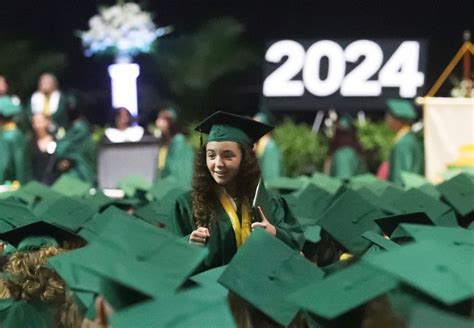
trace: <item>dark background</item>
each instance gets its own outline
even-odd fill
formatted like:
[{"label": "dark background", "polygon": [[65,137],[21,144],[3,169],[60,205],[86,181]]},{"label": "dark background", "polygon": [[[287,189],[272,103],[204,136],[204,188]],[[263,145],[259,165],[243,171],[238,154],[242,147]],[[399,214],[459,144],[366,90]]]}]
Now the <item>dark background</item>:
[{"label": "dark background", "polygon": [[[266,40],[286,38],[303,39],[338,38],[423,38],[428,40],[428,59],[425,86],[428,90],[462,44],[463,31],[467,29],[474,31],[474,0],[458,1],[322,1],[296,0],[283,2],[277,1],[238,1],[180,0],[152,1],[139,2],[145,10],[152,11],[157,26],[174,25],[173,36],[190,31],[213,17],[230,16],[240,21],[246,28],[245,39],[256,47],[263,58]],[[116,1],[68,0],[21,0],[3,1],[0,8],[0,36],[33,38],[48,47],[66,52],[68,59],[68,67],[59,79],[64,89],[76,89],[100,100],[94,107],[104,107],[109,103],[110,83],[106,70],[112,58],[86,58],[81,47],[80,38],[74,35],[75,31],[88,29],[88,19],[96,14],[98,5],[113,5]],[[255,112],[260,100],[263,67],[247,70],[222,81],[221,90],[225,95],[222,106],[239,107],[242,112]],[[159,76],[147,73],[145,56],[139,56],[137,60],[144,63],[138,85],[163,83]],[[108,109],[93,108],[89,118],[96,123],[103,123]],[[451,86],[448,81],[438,95],[448,95]],[[309,120],[314,114],[292,113],[300,118]],[[29,69],[27,63],[18,69]],[[461,78],[461,69],[456,72]]]}]

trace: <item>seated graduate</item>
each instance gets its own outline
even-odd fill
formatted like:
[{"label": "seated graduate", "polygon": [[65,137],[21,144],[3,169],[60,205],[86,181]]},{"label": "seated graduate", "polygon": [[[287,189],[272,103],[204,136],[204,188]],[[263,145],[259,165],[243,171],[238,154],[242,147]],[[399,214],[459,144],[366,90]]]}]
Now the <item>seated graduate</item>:
[{"label": "seated graduate", "polygon": [[228,263],[241,245],[246,241],[253,229],[260,228],[283,241],[294,249],[301,250],[304,240],[302,230],[283,199],[270,193],[266,213],[259,209],[259,219],[252,216],[251,205],[260,176],[258,161],[252,149],[255,142],[262,136],[272,130],[271,126],[240,116],[224,112],[216,112],[203,121],[196,129],[199,132],[208,134],[207,143],[202,146],[196,155],[192,186],[192,190],[177,197],[173,212],[175,225],[172,229],[179,235],[185,236],[190,243],[207,246],[209,253],[203,264],[203,270]]},{"label": "seated graduate", "polygon": [[137,125],[133,125],[134,120],[132,115],[126,107],[120,107],[114,110],[115,117],[114,127],[110,127],[105,130],[105,135],[109,141],[114,143],[123,142],[137,142],[141,140],[144,134],[144,130],[141,126]]}]

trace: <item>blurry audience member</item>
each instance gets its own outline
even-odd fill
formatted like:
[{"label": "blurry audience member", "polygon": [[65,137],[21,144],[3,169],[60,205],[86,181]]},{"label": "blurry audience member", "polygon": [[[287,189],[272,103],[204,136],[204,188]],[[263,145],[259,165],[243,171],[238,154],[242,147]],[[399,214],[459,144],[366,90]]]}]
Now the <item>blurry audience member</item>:
[{"label": "blurry audience member", "polygon": [[51,174],[54,168],[54,154],[56,147],[55,137],[50,132],[50,120],[42,113],[38,113],[33,115],[31,124],[34,135],[34,138],[30,145],[30,153],[32,172],[32,178],[47,184],[53,183]]},{"label": "blurry audience member", "polygon": [[177,120],[177,112],[172,108],[165,108],[160,111],[155,122],[161,142],[158,161],[158,167],[161,178],[172,176],[187,185],[191,184],[193,168],[193,152],[185,137],[181,132]]},{"label": "blurry audience member", "polygon": [[87,182],[95,183],[96,160],[95,151],[95,145],[91,137],[88,124],[82,116],[77,108],[73,107],[67,109],[68,118],[71,123],[71,127],[66,132],[65,136],[57,141],[57,145],[55,154],[56,162],[56,171],[57,175],[67,174]]},{"label": "blurry audience member", "polygon": [[[280,149],[272,137],[271,131],[257,141],[255,151],[258,158],[262,176],[265,181],[269,181],[276,178],[280,177],[282,174],[282,155]],[[274,125],[269,114],[261,111],[254,116],[254,120],[255,120],[268,125]]]},{"label": "blurry audience member", "polygon": [[105,131],[105,135],[109,141],[114,142],[136,142],[141,140],[144,134],[144,130],[141,126],[137,125],[133,125],[133,118],[130,112],[124,107],[120,107],[115,110],[115,116],[114,127],[107,128]]},{"label": "blurry audience member", "polygon": [[403,100],[392,99],[388,101],[388,112],[386,117],[386,121],[388,125],[396,134],[391,150],[389,161],[389,180],[397,184],[402,185],[401,171],[406,171],[420,174],[424,174],[424,161],[423,146],[416,136],[411,130],[411,125],[415,120],[417,116],[416,111],[411,102]]},{"label": "blurry audience member", "polygon": [[331,176],[346,179],[356,175],[364,173],[367,171],[365,162],[364,161],[364,151],[357,138],[356,132],[350,117],[348,116],[342,116],[336,124],[336,127],[334,135],[330,141],[328,153],[329,156],[325,164],[326,172]]},{"label": "blurry audience member", "polygon": [[10,160],[6,158],[2,161],[7,161],[12,168],[6,171],[12,172],[8,180],[17,180],[22,184],[27,182],[30,178],[30,170],[29,161],[27,155],[27,146],[24,134],[17,126],[13,118],[17,115],[20,114],[21,110],[19,105],[14,103],[11,98],[7,96],[0,97],[0,128],[1,138],[6,141],[10,150],[9,152],[11,157]]},{"label": "blurry audience member", "polygon": [[73,98],[67,95],[58,89],[58,82],[56,77],[50,73],[44,73],[39,77],[38,86],[38,90],[31,96],[29,116],[38,113],[42,113],[46,116],[51,118],[52,123],[56,129],[63,128],[67,128],[69,123],[67,115],[67,108],[76,106]]}]

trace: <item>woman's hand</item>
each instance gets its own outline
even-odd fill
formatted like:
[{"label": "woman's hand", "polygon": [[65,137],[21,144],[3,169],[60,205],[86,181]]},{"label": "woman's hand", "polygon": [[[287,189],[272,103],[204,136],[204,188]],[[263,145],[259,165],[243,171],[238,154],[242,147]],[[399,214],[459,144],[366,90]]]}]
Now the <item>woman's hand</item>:
[{"label": "woman's hand", "polygon": [[202,246],[204,246],[207,240],[210,236],[209,230],[207,228],[203,227],[199,227],[190,234],[189,243],[193,243]]},{"label": "woman's hand", "polygon": [[256,228],[261,228],[265,230],[269,233],[274,236],[276,235],[276,229],[267,219],[262,210],[260,206],[256,209],[258,209],[258,213],[260,214],[261,222],[256,222],[252,223],[251,227],[253,231]]}]

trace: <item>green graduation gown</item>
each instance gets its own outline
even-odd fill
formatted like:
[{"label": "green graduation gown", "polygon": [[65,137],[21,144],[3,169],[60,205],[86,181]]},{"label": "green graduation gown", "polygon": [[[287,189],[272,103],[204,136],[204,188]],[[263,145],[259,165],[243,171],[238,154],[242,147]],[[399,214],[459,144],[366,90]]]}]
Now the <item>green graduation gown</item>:
[{"label": "green graduation gown", "polygon": [[7,123],[2,129],[2,137],[8,144],[10,149],[10,153],[12,157],[10,164],[12,167],[10,180],[18,180],[22,185],[30,180],[31,174],[29,157],[27,155],[27,146],[26,139],[24,135],[20,129],[13,123]]},{"label": "green graduation gown", "polygon": [[422,175],[424,172],[424,160],[423,147],[421,143],[413,132],[408,132],[399,139],[393,146],[391,150],[389,162],[389,180],[399,185],[403,184],[401,176],[401,172],[404,171],[410,172]]},{"label": "green graduation gown", "polygon": [[87,123],[82,120],[76,120],[71,127],[66,133],[64,137],[57,142],[56,155],[56,160],[67,159],[72,162],[72,167],[66,174],[91,183],[95,183],[95,174],[96,170],[95,161],[95,146],[92,140]]},{"label": "green graduation gown", "polygon": [[3,139],[3,138],[0,132],[0,184],[2,184],[6,181],[12,180],[13,171],[12,161],[13,159],[12,152],[7,141]]},{"label": "green graduation gown", "polygon": [[270,181],[281,176],[282,174],[282,155],[280,150],[273,138],[269,138],[263,152],[259,158],[259,163],[261,171],[262,176],[265,181]]},{"label": "green graduation gown", "polygon": [[356,175],[365,173],[367,171],[365,163],[362,160],[360,156],[354,148],[345,146],[336,150],[333,154],[331,161],[330,176],[346,179]]},{"label": "green graduation gown", "polygon": [[[234,232],[229,217],[221,205],[219,204],[216,222],[211,225],[210,230],[210,236],[206,244],[209,252],[200,269],[203,271],[229,263],[237,250],[236,242]],[[300,226],[289,209],[284,199],[276,195],[271,195],[271,213],[266,214],[267,218],[276,229],[276,237],[278,238],[294,249],[301,250],[304,243],[304,236]],[[188,240],[190,233],[196,229],[193,218],[192,209],[191,190],[178,196],[173,208],[171,215],[173,225],[170,229],[179,236],[183,236]]]},{"label": "green graduation gown", "polygon": [[161,178],[172,176],[179,180],[184,185],[191,185],[192,176],[193,172],[193,151],[191,147],[186,140],[185,136],[182,134],[176,134],[169,145],[164,168],[160,174]]}]

